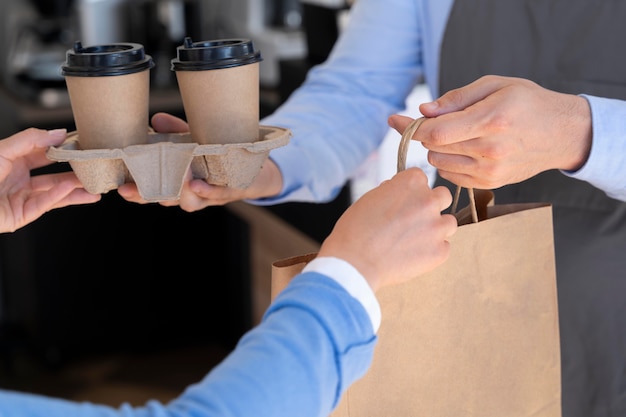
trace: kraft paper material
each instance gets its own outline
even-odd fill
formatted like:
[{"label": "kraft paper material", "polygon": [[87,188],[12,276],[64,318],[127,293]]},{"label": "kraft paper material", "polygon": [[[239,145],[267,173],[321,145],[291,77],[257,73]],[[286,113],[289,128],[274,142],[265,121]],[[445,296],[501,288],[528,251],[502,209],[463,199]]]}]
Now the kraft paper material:
[{"label": "kraft paper material", "polygon": [[[463,223],[452,238],[450,258],[435,271],[403,284],[384,288],[377,293],[382,309],[382,320],[372,365],[367,374],[349,388],[331,417],[410,417],[414,416],[443,417],[477,416],[484,417],[561,417],[560,353],[551,207],[547,203],[483,206],[479,211],[486,212],[488,217],[476,223]],[[316,254],[280,260],[272,265],[272,293],[274,297]],[[485,201],[484,192],[477,190],[477,204]],[[465,208],[458,217],[466,216]]]}]

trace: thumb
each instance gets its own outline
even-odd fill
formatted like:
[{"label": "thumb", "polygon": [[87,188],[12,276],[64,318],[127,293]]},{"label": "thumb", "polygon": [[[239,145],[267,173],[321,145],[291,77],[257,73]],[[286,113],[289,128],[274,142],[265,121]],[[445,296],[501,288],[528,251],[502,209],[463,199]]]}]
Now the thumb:
[{"label": "thumb", "polygon": [[402,134],[411,123],[414,119],[410,117],[402,115],[396,114],[388,117],[388,125],[399,133]]},{"label": "thumb", "polygon": [[437,99],[433,101],[421,104],[419,108],[420,112],[426,117],[436,117],[445,114],[462,110],[484,99],[498,90],[503,86],[506,80],[500,77],[490,76],[485,76],[465,86],[448,91]]}]

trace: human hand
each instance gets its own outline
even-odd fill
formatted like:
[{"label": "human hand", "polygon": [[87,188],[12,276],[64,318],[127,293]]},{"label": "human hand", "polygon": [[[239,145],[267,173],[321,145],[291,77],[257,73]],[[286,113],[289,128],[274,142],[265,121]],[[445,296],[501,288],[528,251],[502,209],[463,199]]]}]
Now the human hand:
[{"label": "human hand", "polygon": [[[276,195],[282,190],[282,176],[277,166],[268,157],[250,186],[245,189],[241,189],[212,185],[201,179],[193,179],[190,170],[186,173],[179,200],[164,201],[159,203],[164,206],[178,206],[185,211],[190,212],[197,211],[209,206],[224,205],[230,202],[246,199],[257,199]],[[150,121],[155,131],[165,133],[181,133],[188,132],[189,128],[187,123],[179,118],[165,113],[156,113]],[[149,203],[141,197],[136,186],[133,182],[119,186],[117,192],[127,201],[143,204]]]},{"label": "human hand", "polygon": [[452,203],[450,191],[444,187],[429,188],[427,176],[419,168],[408,168],[366,193],[346,210],[337,222],[331,233],[322,243],[318,256],[330,256],[340,258],[350,263],[364,276],[374,291],[384,286],[400,283],[416,277],[433,269],[445,261],[449,255],[449,239],[457,230],[457,220],[453,215],[440,213]]},{"label": "human hand", "polygon": [[49,146],[60,145],[66,137],[65,129],[47,131],[33,128],[29,128],[0,141],[0,233],[12,232],[35,220],[48,211],[53,209],[71,205],[92,203],[100,200],[102,196],[88,193],[73,172],[67,172],[32,176],[30,171],[53,163],[44,155]]},{"label": "human hand", "polygon": [[[589,105],[585,99],[578,96],[550,91],[526,79],[497,76],[485,76],[470,84],[448,92],[435,101],[420,105],[420,112],[427,118],[412,138],[421,142],[428,151],[428,161],[436,168],[442,177],[458,185],[470,188],[493,189],[525,180],[541,172],[552,169],[573,170],[579,169],[587,160],[591,145],[591,118]],[[402,133],[412,119],[397,114],[389,118],[389,125]]]}]

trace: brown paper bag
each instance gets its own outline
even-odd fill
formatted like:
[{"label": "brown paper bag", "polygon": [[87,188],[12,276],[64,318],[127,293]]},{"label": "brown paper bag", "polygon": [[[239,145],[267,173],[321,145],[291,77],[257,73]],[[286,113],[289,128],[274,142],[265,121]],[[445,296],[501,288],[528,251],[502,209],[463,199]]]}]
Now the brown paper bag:
[{"label": "brown paper bag", "polygon": [[[475,190],[475,210],[468,206],[456,214],[461,226],[451,240],[450,258],[435,271],[403,284],[384,288],[377,293],[382,309],[382,320],[371,368],[363,378],[355,382],[345,393],[331,417],[561,417],[560,355],[555,266],[551,205],[543,203],[502,205],[493,204],[493,194],[489,191]],[[309,254],[276,262],[272,265],[272,296],[276,295],[316,254]]]}]

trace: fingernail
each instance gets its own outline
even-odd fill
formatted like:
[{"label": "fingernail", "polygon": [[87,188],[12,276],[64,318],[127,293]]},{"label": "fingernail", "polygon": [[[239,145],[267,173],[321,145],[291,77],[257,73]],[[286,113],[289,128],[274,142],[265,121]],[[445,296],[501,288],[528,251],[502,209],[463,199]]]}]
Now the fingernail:
[{"label": "fingernail", "polygon": [[56,129],[48,130],[48,134],[49,136],[58,137],[63,137],[66,135],[67,131],[67,129],[63,128],[59,129]]},{"label": "fingernail", "polygon": [[428,110],[432,111],[436,110],[439,106],[439,104],[437,101],[433,101],[431,102],[425,103],[422,105],[424,109],[424,110]]}]

